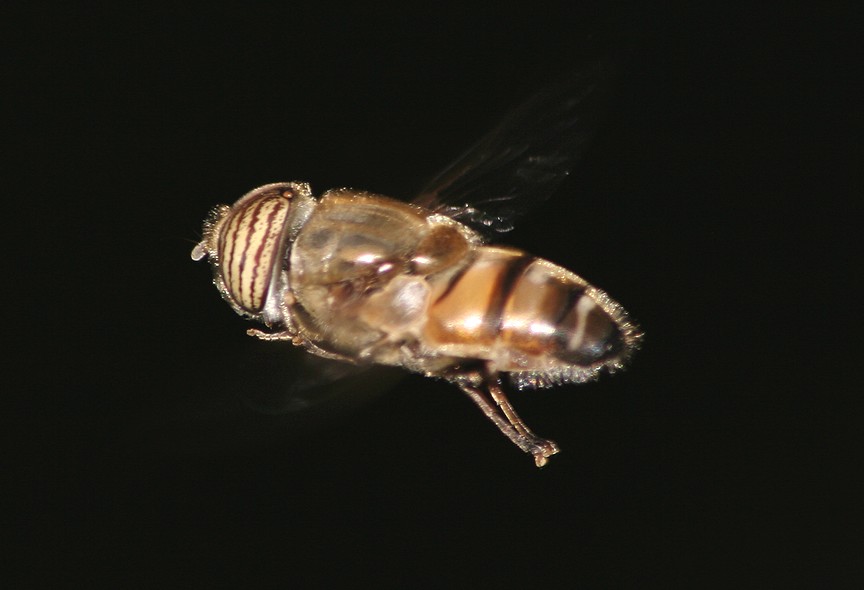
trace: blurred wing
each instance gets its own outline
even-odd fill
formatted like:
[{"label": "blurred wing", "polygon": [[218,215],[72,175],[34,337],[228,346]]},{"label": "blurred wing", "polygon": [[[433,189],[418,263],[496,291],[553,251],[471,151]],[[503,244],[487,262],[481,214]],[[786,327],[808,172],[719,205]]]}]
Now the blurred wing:
[{"label": "blurred wing", "polygon": [[[244,362],[245,374],[235,389],[240,392],[246,405],[265,414],[280,415],[321,410],[325,406],[332,410],[334,406],[354,407],[385,392],[398,380],[385,375],[389,371],[377,365],[357,365],[316,356],[303,349],[275,346],[272,351],[256,351],[255,357]],[[392,370],[393,376],[398,378],[402,376],[402,371]]]},{"label": "blurred wing", "polygon": [[228,370],[221,372],[199,396],[183,395],[167,396],[169,404],[138,415],[137,422],[125,431],[128,444],[173,455],[248,453],[252,450],[265,448],[275,441],[290,439],[300,440],[323,429],[331,428],[366,404],[386,393],[406,374],[396,367],[353,365],[316,357],[305,351],[291,346],[270,345],[247,348],[248,353],[231,359],[230,366],[244,367],[242,371]]},{"label": "blurred wing", "polygon": [[570,173],[585,151],[591,137],[599,124],[613,78],[613,67],[604,61],[577,71],[558,83],[538,93],[512,112],[495,128],[429,183],[413,201],[421,206],[438,211],[485,233],[510,231],[516,219],[549,197]]}]

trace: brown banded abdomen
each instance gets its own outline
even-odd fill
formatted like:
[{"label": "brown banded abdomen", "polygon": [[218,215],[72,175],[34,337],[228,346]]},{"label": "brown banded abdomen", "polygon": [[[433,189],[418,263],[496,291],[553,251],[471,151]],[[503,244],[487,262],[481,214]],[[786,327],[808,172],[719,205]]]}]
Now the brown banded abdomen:
[{"label": "brown banded abdomen", "polygon": [[[499,363],[498,369],[504,371],[541,369],[548,368],[550,364],[592,366],[621,351],[623,340],[615,321],[592,296],[594,290],[582,279],[560,267],[517,250],[482,246],[471,264],[451,278],[448,284],[440,289],[431,306],[424,334],[429,344],[446,348],[455,356],[492,360]],[[518,359],[518,365],[506,366],[510,359]]]}]

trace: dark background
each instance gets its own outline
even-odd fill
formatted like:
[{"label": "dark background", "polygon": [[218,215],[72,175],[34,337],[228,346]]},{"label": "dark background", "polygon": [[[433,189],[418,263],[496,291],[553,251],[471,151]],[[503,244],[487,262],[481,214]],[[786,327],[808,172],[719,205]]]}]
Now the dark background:
[{"label": "dark background", "polygon": [[[650,10],[637,2],[508,5],[500,8],[312,8],[286,3],[252,7],[75,8],[54,3],[5,8],[4,79],[7,199],[6,236],[7,381],[6,526],[14,542],[7,587],[300,587],[323,584],[484,587],[861,587],[860,497],[852,490],[862,471],[855,449],[859,390],[841,379],[857,362],[843,353],[845,339],[861,334],[853,282],[860,269],[856,224],[839,197],[863,186],[849,174],[860,116],[852,117],[851,17],[786,4],[780,9],[689,2]],[[322,405],[302,413],[279,408],[300,359],[285,346],[256,342],[213,290],[208,268],[188,260],[207,210],[263,183],[308,180],[317,192],[345,185],[406,198],[526,96],[592,55],[626,56],[608,117],[574,177],[505,240],[574,270],[621,301],[648,334],[629,371],[594,383],[512,396],[527,422],[564,449],[539,471],[449,385],[412,376],[385,387],[389,372],[324,389]]]}]

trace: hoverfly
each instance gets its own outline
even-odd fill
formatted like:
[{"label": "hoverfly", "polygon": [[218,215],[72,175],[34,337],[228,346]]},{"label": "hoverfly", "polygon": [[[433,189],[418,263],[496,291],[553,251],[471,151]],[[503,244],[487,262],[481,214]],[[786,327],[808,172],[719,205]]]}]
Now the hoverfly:
[{"label": "hoverfly", "polygon": [[559,450],[555,443],[535,435],[512,408],[502,386],[502,373],[520,390],[595,379],[601,371],[620,369],[639,343],[641,333],[622,308],[605,293],[568,270],[517,249],[490,244],[488,237],[494,231],[507,231],[527,207],[550,196],[581,157],[598,118],[596,114],[608,84],[607,65],[593,65],[562,84],[538,94],[517,110],[434,180],[410,203],[344,187],[315,197],[306,182],[279,182],[255,188],[231,206],[218,205],[204,222],[203,237],[191,253],[194,260],[209,259],[219,293],[239,315],[265,324],[271,331],[249,330],[250,335],[269,341],[289,341],[320,357],[353,363],[393,365],[453,383],[467,394],[500,431],[541,466]]}]

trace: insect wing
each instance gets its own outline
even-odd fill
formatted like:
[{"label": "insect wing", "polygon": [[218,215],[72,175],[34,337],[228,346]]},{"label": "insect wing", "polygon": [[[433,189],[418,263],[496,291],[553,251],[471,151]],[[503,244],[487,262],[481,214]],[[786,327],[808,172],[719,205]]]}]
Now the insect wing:
[{"label": "insect wing", "polygon": [[414,202],[465,223],[487,235],[511,230],[515,221],[529,210],[549,197],[567,177],[584,154],[592,136],[600,122],[613,77],[613,66],[604,61],[577,71],[558,83],[536,94],[509,114],[503,121],[436,177],[422,190]]},{"label": "insect wing", "polygon": [[257,351],[255,357],[246,359],[249,370],[243,379],[244,403],[264,414],[280,415],[307,412],[314,409],[318,410],[355,407],[386,392],[402,375],[401,371],[384,367],[369,365],[357,365],[311,355],[307,351],[295,348],[272,347],[272,351]]}]

